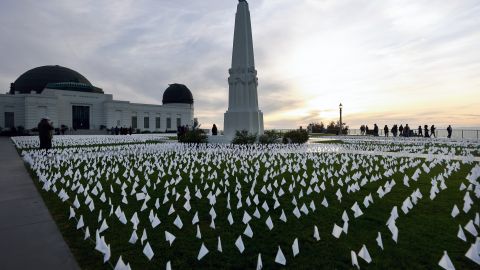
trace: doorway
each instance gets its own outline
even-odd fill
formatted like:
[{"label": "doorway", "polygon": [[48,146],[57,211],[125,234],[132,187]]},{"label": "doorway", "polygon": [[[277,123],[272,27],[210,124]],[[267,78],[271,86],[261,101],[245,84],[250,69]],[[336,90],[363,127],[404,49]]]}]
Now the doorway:
[{"label": "doorway", "polygon": [[74,106],[76,105],[72,106],[72,127],[75,129],[90,129],[90,121],[89,106]]}]

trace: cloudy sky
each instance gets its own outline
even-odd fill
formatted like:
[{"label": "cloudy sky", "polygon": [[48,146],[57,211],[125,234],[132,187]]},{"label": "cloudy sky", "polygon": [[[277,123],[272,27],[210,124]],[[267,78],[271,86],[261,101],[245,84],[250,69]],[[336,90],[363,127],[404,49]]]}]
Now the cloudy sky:
[{"label": "cloudy sky", "polygon": [[[344,104],[344,121],[353,129],[364,123],[378,124],[409,123],[413,126],[420,124],[434,123],[438,126],[480,126],[480,0],[401,0],[250,0],[256,65],[259,78],[259,103],[264,115],[266,128],[291,128],[313,122],[337,120],[339,102]],[[215,123],[222,127],[228,92],[227,78],[231,57],[236,0],[81,0],[0,0],[0,90],[7,92],[10,84],[22,73],[37,66],[56,64],[71,68],[83,74],[95,85],[114,95],[115,99],[144,103],[161,103],[163,91],[172,82],[185,83],[192,91],[195,101],[195,115],[206,128]]]}]

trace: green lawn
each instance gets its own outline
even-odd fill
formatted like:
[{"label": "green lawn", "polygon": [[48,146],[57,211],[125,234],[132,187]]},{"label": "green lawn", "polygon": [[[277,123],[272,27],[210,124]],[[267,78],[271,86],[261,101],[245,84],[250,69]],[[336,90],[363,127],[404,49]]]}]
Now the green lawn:
[{"label": "green lawn", "polygon": [[[456,238],[459,224],[464,226],[479,208],[479,200],[470,192],[474,205],[468,214],[462,213],[454,219],[450,215],[453,204],[462,209],[464,192],[459,191],[459,187],[475,164],[465,164],[455,161],[434,163],[429,173],[422,172],[417,182],[410,179],[410,188],[403,185],[404,174],[411,177],[422,164],[429,166],[432,162],[421,159],[412,168],[408,167],[415,159],[327,153],[284,153],[272,151],[256,151],[246,154],[236,148],[214,151],[198,151],[189,147],[148,149],[149,145],[125,151],[118,146],[118,153],[111,155],[94,155],[100,148],[77,149],[68,156],[75,159],[74,163],[50,158],[39,158],[37,167],[30,169],[32,176],[56,222],[81,267],[85,269],[101,269],[108,268],[103,262],[103,255],[94,249],[95,229],[102,223],[98,221],[100,209],[110,228],[102,234],[111,246],[111,265],[115,265],[120,255],[135,269],[163,269],[169,260],[173,269],[251,269],[256,267],[258,254],[261,253],[264,269],[281,268],[274,260],[279,245],[282,249],[289,269],[351,269],[350,250],[358,252],[365,243],[373,260],[369,265],[359,257],[360,267],[371,269],[435,269],[445,249],[457,269],[479,269],[477,265],[464,256],[474,238],[466,232],[469,243]],[[128,241],[133,231],[132,223],[122,224],[114,214],[110,215],[111,207],[101,201],[99,196],[104,192],[114,205],[113,212],[119,205],[129,221],[135,211],[141,220],[137,231],[139,239],[145,228],[155,255],[151,262],[142,254],[143,246],[138,242],[132,245]],[[84,231],[76,229],[76,221],[67,219],[76,195],[83,205],[76,211],[76,219],[82,214],[93,240],[84,241]],[[369,182],[356,192],[347,194],[347,185],[345,179],[353,177],[357,172],[362,175],[357,182],[377,176],[378,180]],[[386,224],[393,206],[398,206],[399,217],[395,223],[399,229],[398,244],[393,241]],[[401,210],[402,202],[418,188],[424,196],[406,216]],[[43,191],[38,175],[53,181],[57,191],[63,188],[71,198],[63,203],[53,190]],[[447,175],[445,182],[448,188],[440,192],[432,202],[429,197],[432,180],[441,174]],[[345,209],[350,217],[348,235],[342,234],[338,240],[332,236],[333,223],[343,226],[342,214]],[[307,207],[314,201],[316,210],[297,219],[292,213],[295,206],[291,203],[294,197],[300,207],[305,203]],[[148,209],[141,212],[143,201],[137,201],[131,190],[136,182],[135,193],[145,188],[151,198],[147,203]],[[216,212],[215,229],[210,228],[211,218],[209,214],[211,207],[207,198],[209,192],[218,193],[214,207]],[[245,210],[253,217],[249,224],[254,234],[252,239],[242,234],[246,226],[241,221]],[[381,199],[375,191],[393,179],[396,183],[391,192]],[[153,230],[148,217],[151,209],[160,218],[161,224]],[[196,239],[197,227],[192,224],[193,215],[198,211],[202,239]],[[357,201],[364,214],[355,219],[350,208]],[[240,253],[233,243],[241,234],[245,247],[244,254]],[[191,211],[184,210],[185,188],[189,188]],[[210,252],[199,262],[197,256],[203,242]],[[299,240],[300,252],[294,259],[291,246],[295,238]],[[88,191],[77,194],[71,190],[74,183],[81,183]],[[92,213],[85,204],[86,193],[94,200],[95,209]],[[69,168],[82,174],[77,181],[64,174]],[[374,203],[366,209],[362,203],[365,196],[373,194]],[[177,236],[171,247],[165,240],[165,230]],[[172,225],[178,213],[184,224],[182,230]],[[167,203],[163,204],[166,191],[165,184],[180,178],[178,184],[170,183]],[[375,240],[379,231],[382,235],[384,251],[378,247]],[[255,178],[257,183],[253,189],[259,200],[258,207],[250,194]],[[128,205],[122,203],[122,185],[126,186]],[[321,240],[317,241],[312,237],[315,224],[319,229]],[[264,222],[270,216],[275,227],[270,232]],[[99,182],[104,190],[93,196],[92,189]],[[237,210],[237,192],[242,193],[242,207]],[[221,237],[223,253],[217,251],[217,236]],[[449,166],[457,164],[460,168],[449,175]],[[230,226],[226,218],[230,211],[235,222]],[[287,223],[278,219],[283,209],[287,217]],[[261,207],[265,200],[270,209],[268,215]],[[343,196],[340,203],[335,194],[340,187]],[[273,209],[275,193],[281,206]],[[231,211],[226,207],[228,193],[231,198]],[[257,207],[261,215],[259,219],[252,216]],[[393,176],[383,176],[388,169],[393,169]],[[315,174],[320,182],[309,185]],[[195,197],[197,187],[201,191],[202,199]],[[175,214],[167,215],[171,205],[176,210]],[[321,204],[324,198],[329,202],[328,209]],[[308,187],[321,190],[307,194]],[[133,173],[133,177],[123,177],[125,171]],[[157,197],[161,205],[158,210],[154,205]],[[285,192],[279,197],[279,186]],[[181,196],[172,195],[174,189]],[[267,189],[267,194],[262,193],[262,188]],[[247,206],[247,196],[252,204]],[[340,178],[344,186],[337,184]],[[111,145],[109,152],[117,147]],[[116,166],[120,171],[114,173]],[[325,191],[320,187],[323,182]]]}]

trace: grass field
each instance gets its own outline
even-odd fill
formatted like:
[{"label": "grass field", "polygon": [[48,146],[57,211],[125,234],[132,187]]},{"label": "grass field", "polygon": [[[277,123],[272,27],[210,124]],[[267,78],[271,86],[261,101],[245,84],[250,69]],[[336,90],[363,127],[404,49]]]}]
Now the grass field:
[{"label": "grass field", "polygon": [[[478,269],[478,265],[464,256],[475,238],[464,229],[467,239],[466,243],[457,237],[459,225],[463,227],[479,213],[478,181],[469,182],[466,177],[479,163],[469,161],[380,156],[316,150],[301,146],[246,147],[238,146],[189,146],[170,143],[154,144],[136,144],[55,149],[47,156],[35,149],[21,152],[29,166],[32,176],[56,222],[81,267],[85,269],[102,269],[114,267],[120,255],[134,269],[163,269],[169,261],[173,269],[254,269],[260,253],[264,269],[280,268],[299,269],[352,269],[351,251],[358,252],[365,244],[372,258],[371,264],[358,257],[360,267],[371,269],[435,269],[445,250],[457,269]],[[107,263],[103,263],[104,255],[95,249],[95,232],[105,221],[109,228],[100,234],[110,246],[111,255]],[[392,240],[392,234],[386,224],[395,205],[399,215],[395,223],[399,231],[397,243]],[[406,215],[401,209],[402,205],[417,190],[423,195]],[[345,228],[341,215],[345,212],[349,216],[348,227],[337,240],[332,234],[334,224]],[[131,218],[136,212],[140,221],[136,230],[139,239],[133,244],[129,243],[134,227]],[[286,267],[274,262],[279,245],[286,259]],[[252,219],[247,223],[253,232],[252,239],[244,234],[247,225],[241,221],[246,212]],[[466,192],[474,202],[468,213],[462,212]],[[155,254],[151,261],[142,253],[147,241]],[[356,202],[364,214],[355,219],[351,208]],[[298,238],[300,252],[295,258],[292,253],[292,243]],[[200,261],[196,258],[203,243],[209,251]],[[234,243],[240,235],[246,249],[241,253]],[[165,230],[177,237],[171,245],[165,240]],[[462,211],[453,219],[451,213],[454,204]],[[387,190],[390,185],[392,190],[380,198],[377,189]],[[369,194],[374,202],[366,208],[364,201]],[[155,216],[162,222],[153,229],[151,222]],[[184,225],[181,229],[173,224],[178,217]],[[376,239],[381,234],[384,250],[378,246]],[[79,218],[83,217],[84,227],[76,229]],[[272,219],[273,229],[269,230],[266,224],[268,218]],[[318,228],[320,240],[314,238],[314,226]],[[142,245],[140,238],[145,230],[147,238]],[[127,221],[124,225],[118,217],[124,214]],[[411,179],[416,171],[420,172],[417,181]],[[192,224],[194,215],[198,213],[198,223]],[[91,236],[84,241],[87,226]],[[220,236],[222,252],[217,251]],[[233,218],[233,225],[228,222],[229,213]],[[405,175],[409,179],[407,187],[404,183]],[[462,184],[470,188],[460,191]],[[287,222],[280,220],[283,212]],[[73,208],[74,218],[68,219]],[[69,196],[63,202],[61,194]],[[74,207],[76,199],[81,207]],[[94,209],[88,209],[93,201]],[[339,201],[338,191],[343,195]],[[201,238],[196,237],[200,229]],[[430,198],[433,191],[436,198]],[[148,200],[138,199],[147,196]]]}]

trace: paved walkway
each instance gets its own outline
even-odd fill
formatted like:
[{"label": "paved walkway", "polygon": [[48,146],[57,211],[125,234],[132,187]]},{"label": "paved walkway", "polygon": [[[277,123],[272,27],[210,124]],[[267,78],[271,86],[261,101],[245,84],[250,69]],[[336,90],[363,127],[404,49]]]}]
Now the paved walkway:
[{"label": "paved walkway", "polygon": [[0,137],[0,268],[5,270],[14,269],[80,269],[77,264],[36,188],[9,138]]}]

